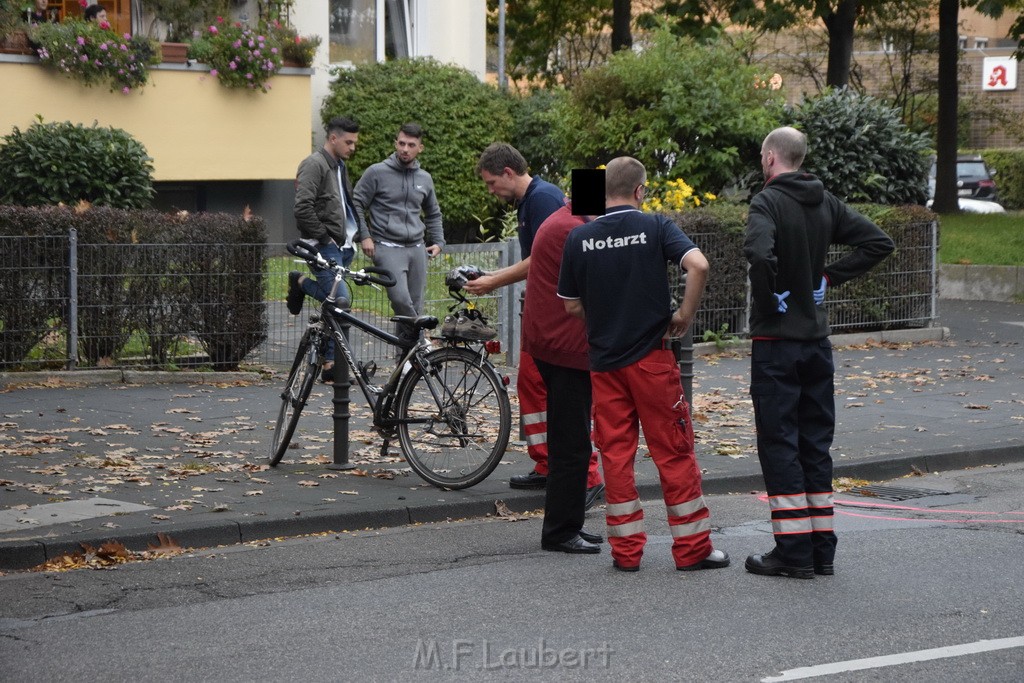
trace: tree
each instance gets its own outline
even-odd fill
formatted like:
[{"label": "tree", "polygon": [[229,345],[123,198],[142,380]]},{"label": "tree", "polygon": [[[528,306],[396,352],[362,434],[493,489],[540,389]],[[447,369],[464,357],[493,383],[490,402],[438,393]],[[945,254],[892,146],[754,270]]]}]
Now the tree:
[{"label": "tree", "polygon": [[708,44],[673,35],[664,29],[653,34],[642,51],[623,50],[612,55],[606,64],[588,71],[557,105],[550,137],[558,146],[564,161],[573,167],[593,167],[621,154],[639,158],[652,177],[681,178],[700,191],[717,192],[755,167],[761,138],[777,124],[782,92],[773,88],[757,67],[745,64],[744,57],[724,40]]},{"label": "tree", "polygon": [[631,20],[631,0],[613,0],[613,7],[612,30],[612,50],[616,52],[622,49],[629,49],[632,45]]},{"label": "tree", "polygon": [[677,18],[677,32],[698,36],[723,29],[729,23],[771,32],[775,32],[820,20],[827,31],[828,46],[826,86],[845,87],[849,82],[856,23],[878,9],[890,5],[900,6],[903,0],[766,0],[756,4],[749,0],[665,0],[661,13]]},{"label": "tree", "polygon": [[[1020,0],[939,0],[939,80],[936,146],[936,185],[933,209],[939,213],[951,213],[959,210],[956,188],[956,159],[957,153],[959,85],[958,72],[959,50],[959,10],[961,6],[974,7],[981,13],[997,19],[1008,9],[1021,10],[1024,6]],[[1010,35],[1019,41],[1024,33],[1024,14],[1016,20],[1010,31]],[[1024,58],[1024,43],[1019,43],[1015,56],[1019,59]]]},{"label": "tree", "polygon": [[[605,62],[611,51],[611,45],[605,32],[613,23],[613,0],[530,0],[521,2],[509,3],[506,8],[506,35],[509,43],[508,64],[509,77],[515,80],[540,80],[549,86],[561,83],[571,86],[583,71]],[[487,0],[493,21],[498,0]],[[626,40],[621,28],[616,39]]]}]

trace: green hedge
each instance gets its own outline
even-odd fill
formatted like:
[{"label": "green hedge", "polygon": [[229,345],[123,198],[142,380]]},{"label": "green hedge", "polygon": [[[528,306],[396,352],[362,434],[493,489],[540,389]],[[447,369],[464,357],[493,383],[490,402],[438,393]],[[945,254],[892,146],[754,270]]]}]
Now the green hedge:
[{"label": "green hedge", "polygon": [[1019,210],[1024,209],[1024,150],[1002,149],[987,149],[979,151],[987,165],[997,173],[994,178],[997,187],[999,203],[1009,210]]},{"label": "green hedge", "polygon": [[36,345],[55,330],[68,331],[69,256],[68,235],[77,230],[78,361],[95,366],[115,363],[131,336],[140,335],[149,347],[149,363],[165,367],[176,340],[194,338],[204,349],[214,370],[233,369],[266,338],[267,326],[264,297],[266,238],[262,219],[223,214],[164,214],[159,212],[95,207],[79,213],[65,207],[26,207],[0,206],[0,331],[0,367],[13,368],[23,363]]}]

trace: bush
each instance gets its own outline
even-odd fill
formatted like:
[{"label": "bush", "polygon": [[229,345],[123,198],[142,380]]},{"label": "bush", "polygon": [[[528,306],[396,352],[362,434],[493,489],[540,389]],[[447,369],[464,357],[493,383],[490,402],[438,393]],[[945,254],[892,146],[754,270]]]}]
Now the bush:
[{"label": "bush", "polygon": [[571,169],[570,165],[564,161],[551,141],[552,130],[555,126],[555,115],[560,103],[567,95],[565,90],[553,87],[546,89],[536,89],[524,95],[510,97],[510,110],[513,120],[509,141],[521,152],[529,164],[531,175],[539,175],[545,179],[557,184],[557,179],[568,175]]},{"label": "bush", "polygon": [[833,90],[807,100],[784,116],[786,122],[807,134],[809,150],[802,168],[816,175],[832,193],[847,201],[872,202],[889,205],[908,204],[924,204],[927,198],[928,159],[929,143],[926,136],[911,132],[900,119],[898,111],[869,96],[857,94],[847,90]]},{"label": "bush", "polygon": [[63,317],[67,291],[68,257],[67,240],[52,238],[53,233],[65,233],[74,219],[70,211],[53,207],[28,211],[17,207],[0,205],[0,369],[10,369],[17,366]]},{"label": "bush", "polygon": [[99,83],[108,85],[111,91],[120,91],[125,94],[144,86],[148,80],[148,66],[159,62],[159,52],[156,43],[148,38],[126,34],[120,35],[96,22],[69,19],[61,23],[41,23],[31,30],[31,38],[38,46],[37,53],[42,63],[87,86]]},{"label": "bush", "polygon": [[123,130],[111,127],[85,126],[68,122],[43,123],[41,118],[23,132],[17,127],[4,138],[0,150],[0,204],[31,206],[65,203],[74,204],[82,200],[95,204],[119,208],[143,208],[148,206],[154,193],[152,182],[153,164],[144,146]]},{"label": "bush", "polygon": [[102,365],[118,359],[131,335],[138,334],[149,344],[152,365],[165,366],[174,347],[185,337],[196,338],[206,351],[215,370],[233,369],[266,338],[267,325],[264,299],[265,233],[262,219],[222,214],[174,214],[95,207],[80,212],[64,207],[0,207],[0,366],[16,367],[49,332],[68,330],[68,238],[73,228],[77,234],[78,353],[89,364]]},{"label": "bush", "polygon": [[444,219],[446,238],[453,242],[466,241],[466,235],[475,234],[480,221],[473,217],[488,214],[496,204],[475,172],[478,155],[493,141],[507,139],[512,126],[506,99],[494,88],[481,82],[468,70],[427,59],[401,59],[339,71],[321,110],[322,119],[325,123],[335,116],[349,116],[358,120],[361,126],[358,149],[349,164],[353,181],[371,164],[381,161],[394,152],[394,140],[400,125],[412,121],[420,123],[425,131],[425,148],[418,158],[422,165],[432,176]]},{"label": "bush", "polygon": [[183,221],[180,228],[181,242],[200,247],[190,253],[190,258],[178,264],[191,304],[188,317],[215,370],[234,370],[245,357],[266,339],[267,324],[264,297],[266,248],[266,235],[262,219],[220,214],[195,214]]},{"label": "bush", "polygon": [[719,332],[725,325],[727,332],[737,334],[746,328],[745,314],[747,283],[747,265],[742,255],[746,218],[746,207],[733,204],[717,203],[704,208],[668,214],[671,219],[696,243],[711,265],[702,301],[692,327],[693,337],[700,339],[706,331]]},{"label": "bush", "polygon": [[776,124],[782,92],[768,87],[758,68],[745,64],[742,55],[724,41],[706,44],[672,36],[666,29],[654,33],[651,44],[641,52],[621,51],[614,54],[606,65],[585,72],[559,108],[552,136],[569,166],[592,168],[620,155],[630,155],[643,162],[651,177],[682,178],[699,191],[718,192],[752,169],[764,134]]},{"label": "bush", "polygon": [[999,203],[1009,210],[1017,210],[1024,209],[1024,150],[999,150],[993,149],[980,151],[986,164],[996,172],[995,179],[998,191]]},{"label": "bush", "polygon": [[210,74],[216,77],[221,85],[233,88],[257,89],[266,94],[270,88],[269,79],[280,70],[282,63],[280,44],[277,37],[243,26],[239,23],[226,23],[219,16],[215,25],[208,26],[201,36],[189,48],[189,57],[210,65]]}]

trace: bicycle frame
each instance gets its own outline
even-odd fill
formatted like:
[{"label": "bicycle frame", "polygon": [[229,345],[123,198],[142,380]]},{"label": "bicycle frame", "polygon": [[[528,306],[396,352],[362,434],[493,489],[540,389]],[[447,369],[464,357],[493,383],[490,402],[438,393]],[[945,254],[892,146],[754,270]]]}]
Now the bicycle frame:
[{"label": "bicycle frame", "polygon": [[[426,385],[437,405],[444,405],[444,386],[439,392],[438,383],[430,374],[429,362],[423,357],[431,348],[420,329],[417,341],[413,346],[406,346],[399,337],[353,315],[348,311],[336,306],[338,285],[344,279],[342,273],[336,273],[331,293],[323,303],[321,310],[321,319],[327,323],[330,335],[334,338],[336,349],[340,349],[350,371],[349,376],[359,387],[367,403],[373,409],[374,423],[377,427],[391,428],[401,424],[411,424],[430,421],[424,418],[400,420],[392,415],[392,407],[398,385],[403,375],[402,370],[406,362],[420,370]],[[342,327],[345,322],[390,345],[404,349],[404,353],[384,385],[379,388],[365,380],[358,368],[357,361]],[[481,355],[481,360],[486,359],[486,348]]]}]

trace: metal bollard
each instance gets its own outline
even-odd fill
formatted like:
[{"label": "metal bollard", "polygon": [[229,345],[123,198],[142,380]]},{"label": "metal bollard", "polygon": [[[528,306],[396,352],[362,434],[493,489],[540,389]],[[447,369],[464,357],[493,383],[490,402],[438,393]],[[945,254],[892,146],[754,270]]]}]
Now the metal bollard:
[{"label": "metal bollard", "polygon": [[680,380],[687,403],[692,407],[693,399],[693,380],[694,374],[692,324],[684,333],[682,337],[672,340],[672,348],[680,373]]},{"label": "metal bollard", "polygon": [[[334,389],[332,402],[334,407],[333,418],[334,434],[333,463],[326,467],[332,470],[349,470],[354,469],[356,465],[349,463],[349,411],[350,397],[349,393],[351,385],[348,365],[343,358],[336,358],[334,366]],[[350,327],[346,324],[342,326],[344,336],[348,339]],[[336,356],[340,355],[340,351],[336,351]]]}]

